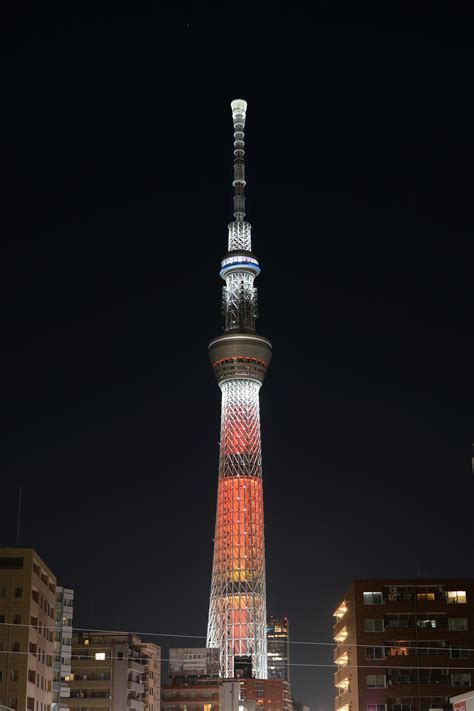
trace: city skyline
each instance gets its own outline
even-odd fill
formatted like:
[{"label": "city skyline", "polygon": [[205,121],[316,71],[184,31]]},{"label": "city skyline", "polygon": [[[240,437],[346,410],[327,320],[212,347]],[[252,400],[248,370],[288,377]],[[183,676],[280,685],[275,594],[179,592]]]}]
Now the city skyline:
[{"label": "city skyline", "polygon": [[[316,8],[317,21],[272,9],[262,21],[252,13],[241,28],[246,50],[239,51],[234,12],[184,6],[169,11],[69,17],[47,10],[12,9],[2,46],[6,67],[2,144],[7,179],[2,281],[4,311],[2,424],[3,441],[1,544],[16,543],[18,488],[24,486],[19,545],[35,547],[63,584],[75,590],[74,621],[77,626],[205,636],[213,549],[220,395],[206,357],[207,338],[219,324],[220,287],[216,275],[229,215],[232,143],[228,104],[235,95],[249,100],[249,207],[264,268],[259,278],[262,333],[270,335],[276,349],[262,399],[268,613],[289,618],[293,640],[326,642],[327,648],[291,644],[291,663],[332,664],[331,614],[353,578],[472,577],[471,471],[472,413],[472,167],[474,160],[468,69],[474,60],[468,26],[447,9],[442,18],[393,7],[373,16],[362,8]],[[290,667],[296,697],[316,711],[329,711],[333,702],[332,668]]]}]

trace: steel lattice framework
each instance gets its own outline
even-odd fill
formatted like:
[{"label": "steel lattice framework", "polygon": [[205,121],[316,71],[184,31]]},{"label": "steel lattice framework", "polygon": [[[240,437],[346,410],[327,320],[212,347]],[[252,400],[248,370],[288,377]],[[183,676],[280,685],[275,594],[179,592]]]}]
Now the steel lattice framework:
[{"label": "steel lattice framework", "polygon": [[260,437],[259,392],[271,358],[271,343],[255,333],[255,322],[258,315],[258,302],[254,279],[260,272],[259,262],[251,252],[251,226],[245,219],[245,199],[244,132],[247,103],[236,99],[231,103],[234,127],[234,220],[229,226],[228,252],[222,260],[220,273],[224,281],[222,304],[225,327],[224,334],[212,340],[209,346],[209,356],[222,392],[222,408],[218,492],[211,591],[207,640],[207,647],[218,647],[220,651],[220,675],[227,678],[234,678],[237,657],[251,658],[253,675],[262,679],[267,678],[265,563],[261,442]]}]

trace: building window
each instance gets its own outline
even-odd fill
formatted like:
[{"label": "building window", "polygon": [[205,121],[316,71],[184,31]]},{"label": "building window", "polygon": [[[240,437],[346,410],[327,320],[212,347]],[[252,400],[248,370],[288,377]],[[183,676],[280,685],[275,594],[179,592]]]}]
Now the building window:
[{"label": "building window", "polygon": [[13,642],[11,646],[11,651],[14,652],[19,652],[20,650],[20,643],[18,642]]},{"label": "building window", "polygon": [[21,598],[22,596],[22,588],[20,587],[16,587],[15,590],[15,597],[17,598]]},{"label": "building window", "polygon": [[388,670],[390,675],[390,683],[395,684],[410,684],[412,681],[411,675],[409,670],[401,669],[391,669],[393,670]]},{"label": "building window", "polygon": [[365,658],[368,659],[384,659],[385,657],[385,648],[383,647],[366,647],[365,654]]},{"label": "building window", "polygon": [[7,588],[5,587],[0,587],[0,598],[6,597],[7,593]]},{"label": "building window", "polygon": [[0,624],[4,624],[5,622],[5,615],[0,615]]},{"label": "building window", "polygon": [[95,655],[95,660],[101,661],[105,661],[106,656],[105,653],[106,652],[96,652]]},{"label": "building window", "polygon": [[4,681],[3,680],[3,673],[1,669],[0,671],[0,682]]},{"label": "building window", "polygon": [[452,646],[450,649],[450,657],[453,658],[469,658],[470,654],[469,653],[470,649],[465,649],[458,646]]},{"label": "building window", "polygon": [[375,605],[375,604],[379,605],[383,604],[383,596],[382,592],[363,592],[363,598],[364,604],[369,605]]},{"label": "building window", "polygon": [[367,632],[384,632],[384,623],[383,619],[364,619],[364,630]]},{"label": "building window", "polygon": [[447,603],[459,603],[463,604],[467,602],[466,591],[448,591],[447,594],[447,600],[446,598]]},{"label": "building window", "polygon": [[409,646],[410,642],[405,641],[401,640],[402,641],[397,641],[389,642],[388,653],[389,656],[409,656]]},{"label": "building window", "polygon": [[448,629],[451,631],[468,631],[468,618],[448,618]]},{"label": "building window", "polygon": [[374,675],[366,675],[366,688],[386,688],[386,679],[385,675],[379,674]]},{"label": "building window", "polygon": [[385,617],[386,626],[390,628],[407,628],[415,626],[415,614],[411,613],[402,613],[400,614],[387,614]]},{"label": "building window", "polygon": [[433,592],[428,593],[426,592],[420,592],[418,593],[417,594],[417,599],[420,600],[427,600],[431,601],[435,600],[435,593]]},{"label": "building window", "polygon": [[18,677],[19,673],[18,670],[11,670],[10,673],[10,680],[13,681],[18,681]]},{"label": "building window", "polygon": [[471,687],[471,673],[451,673],[451,683],[452,687]]},{"label": "building window", "polygon": [[429,628],[433,628],[433,629],[437,627],[438,619],[429,618],[427,619],[418,619],[417,622],[417,626],[424,629]]},{"label": "building window", "polygon": [[386,711],[386,705],[384,704],[368,704],[367,707],[367,711]]},{"label": "building window", "polygon": [[388,711],[411,711],[411,704],[407,703],[395,703],[393,704],[389,704],[388,707]]}]

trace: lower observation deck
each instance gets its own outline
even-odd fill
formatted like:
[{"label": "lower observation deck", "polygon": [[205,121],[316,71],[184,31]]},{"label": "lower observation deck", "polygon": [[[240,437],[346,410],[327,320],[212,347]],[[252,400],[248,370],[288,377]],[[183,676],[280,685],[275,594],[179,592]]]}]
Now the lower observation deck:
[{"label": "lower observation deck", "polygon": [[209,357],[218,382],[233,379],[251,379],[263,383],[272,355],[272,349],[271,342],[266,338],[253,333],[247,333],[239,331],[230,331],[214,339],[209,344]]}]

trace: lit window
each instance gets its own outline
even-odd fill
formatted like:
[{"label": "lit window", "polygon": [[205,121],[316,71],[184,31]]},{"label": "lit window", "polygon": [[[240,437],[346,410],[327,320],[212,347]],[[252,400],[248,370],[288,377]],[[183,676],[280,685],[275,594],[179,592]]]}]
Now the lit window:
[{"label": "lit window", "polygon": [[437,619],[433,619],[429,618],[431,619],[418,619],[416,623],[418,627],[424,628],[436,628],[437,626]]},{"label": "lit window", "polygon": [[85,646],[89,645],[90,641],[89,639],[84,639],[84,644]]},{"label": "lit window", "polygon": [[105,661],[106,656],[105,653],[106,652],[96,652],[95,655],[95,660],[101,661]]},{"label": "lit window", "polygon": [[417,599],[420,600],[429,600],[431,601],[435,600],[435,593],[431,592],[433,593],[417,593]]},{"label": "lit window", "polygon": [[467,599],[466,598],[466,591],[448,591],[447,594],[447,603],[466,603]]},{"label": "lit window", "polygon": [[368,704],[367,707],[367,711],[386,711],[386,705],[384,704]]},{"label": "lit window", "polygon": [[386,688],[386,679],[385,675],[378,674],[376,675],[366,675],[366,688]]},{"label": "lit window", "polygon": [[451,631],[468,631],[468,618],[448,618],[448,629]]},{"label": "lit window", "polygon": [[369,605],[383,604],[383,596],[382,592],[363,592],[363,598],[364,604]]}]

